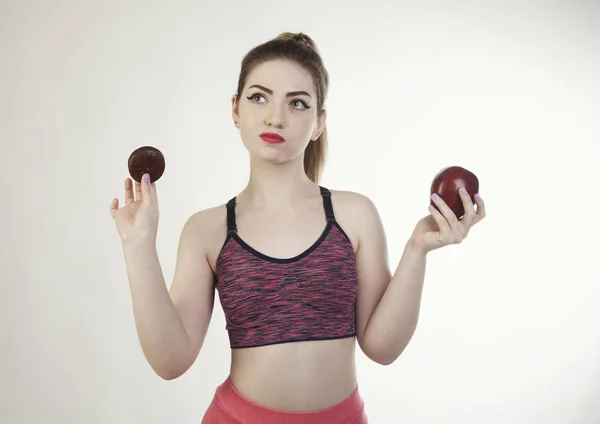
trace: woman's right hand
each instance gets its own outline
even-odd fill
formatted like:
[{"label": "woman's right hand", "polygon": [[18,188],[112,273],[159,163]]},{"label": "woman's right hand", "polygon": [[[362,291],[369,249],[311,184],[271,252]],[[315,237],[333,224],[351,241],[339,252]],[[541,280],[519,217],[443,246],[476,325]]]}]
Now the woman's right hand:
[{"label": "woman's right hand", "polygon": [[138,242],[142,243],[149,242],[154,243],[156,240],[159,215],[158,202],[155,183],[150,183],[148,173],[142,176],[141,183],[135,182],[136,189],[134,198],[133,182],[131,178],[127,178],[124,183],[125,187],[125,204],[119,208],[119,202],[118,198],[113,198],[110,205],[110,209],[111,215],[115,221],[122,242]]}]

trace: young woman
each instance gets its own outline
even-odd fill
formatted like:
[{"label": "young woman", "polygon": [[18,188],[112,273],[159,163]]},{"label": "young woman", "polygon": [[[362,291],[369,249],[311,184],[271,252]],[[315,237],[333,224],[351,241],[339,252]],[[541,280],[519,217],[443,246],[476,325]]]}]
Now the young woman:
[{"label": "young woman", "polygon": [[467,195],[462,193],[466,215],[459,221],[441,200],[434,199],[441,212],[434,209],[416,224],[393,277],[388,266],[385,234],[376,208],[366,196],[354,192],[330,190],[318,184],[327,144],[325,103],[329,77],[313,41],[307,35],[285,33],[251,50],[243,60],[237,90],[232,99],[232,119],[250,156],[251,170],[246,188],[222,205],[192,215],[182,229],[173,284],[167,292],[155,245],[159,217],[156,186],[145,181],[136,185],[135,199],[132,180],[125,180],[125,205],[119,209],[118,199],[113,199],[110,209],[122,241],[132,296],[136,326],[143,352],[156,373],[167,380],[177,378],[189,369],[201,350],[213,309],[215,290],[224,310],[231,347],[230,376],[218,387],[202,423],[301,423],[356,424],[368,422],[355,373],[355,343],[372,360],[383,365],[391,364],[404,351],[417,325],[427,255],[431,250],[462,241],[472,226],[484,217],[484,203],[477,197],[477,211]]}]

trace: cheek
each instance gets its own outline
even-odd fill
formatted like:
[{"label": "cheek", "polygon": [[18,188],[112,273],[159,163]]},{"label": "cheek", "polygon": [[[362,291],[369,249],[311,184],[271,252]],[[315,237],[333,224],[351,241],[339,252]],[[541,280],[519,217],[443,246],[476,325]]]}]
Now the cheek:
[{"label": "cheek", "polygon": [[302,120],[298,123],[300,123],[300,127],[303,134],[303,136],[310,138],[311,137],[316,124],[315,125],[316,119],[312,116],[307,116],[302,118]]},{"label": "cheek", "polygon": [[239,135],[244,146],[249,150],[254,150],[260,147],[262,140],[258,139],[259,127],[256,122],[250,119],[246,118],[247,119],[240,119],[239,123],[240,125],[239,130]]},{"label": "cheek", "polygon": [[246,147],[252,147],[250,146],[249,145],[250,139],[250,135],[252,132],[246,126],[242,125],[240,128],[240,137],[243,143]]}]

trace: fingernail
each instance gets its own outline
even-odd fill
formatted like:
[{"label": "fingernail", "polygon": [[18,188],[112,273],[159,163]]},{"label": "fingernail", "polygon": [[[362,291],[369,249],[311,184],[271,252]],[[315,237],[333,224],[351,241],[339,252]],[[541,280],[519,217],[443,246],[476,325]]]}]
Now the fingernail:
[{"label": "fingernail", "polygon": [[440,199],[439,194],[438,196],[435,192],[432,196],[432,197],[434,200],[438,200]]},{"label": "fingernail", "polygon": [[462,186],[461,191],[463,194],[467,194],[467,191],[465,187],[463,187]]},{"label": "fingernail", "polygon": [[150,182],[150,177],[148,173],[146,173],[144,177],[145,178],[145,182],[148,183]]}]

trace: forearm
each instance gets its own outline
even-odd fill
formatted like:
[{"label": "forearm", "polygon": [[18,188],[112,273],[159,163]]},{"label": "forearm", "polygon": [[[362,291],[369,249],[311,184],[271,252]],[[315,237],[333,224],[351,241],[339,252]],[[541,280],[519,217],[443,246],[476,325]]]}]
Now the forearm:
[{"label": "forearm", "polygon": [[154,245],[124,244],[123,248],[132,298],[134,317],[139,341],[146,359],[158,375],[167,379],[176,374],[181,367],[185,367],[190,349],[190,342],[182,322],[172,302],[166,285],[156,249]]},{"label": "forearm", "polygon": [[382,364],[390,364],[399,356],[408,344],[414,334],[418,321],[424,281],[427,255],[410,239],[406,245],[402,257],[394,274],[383,296],[374,311],[365,330],[365,343],[374,358]]}]

